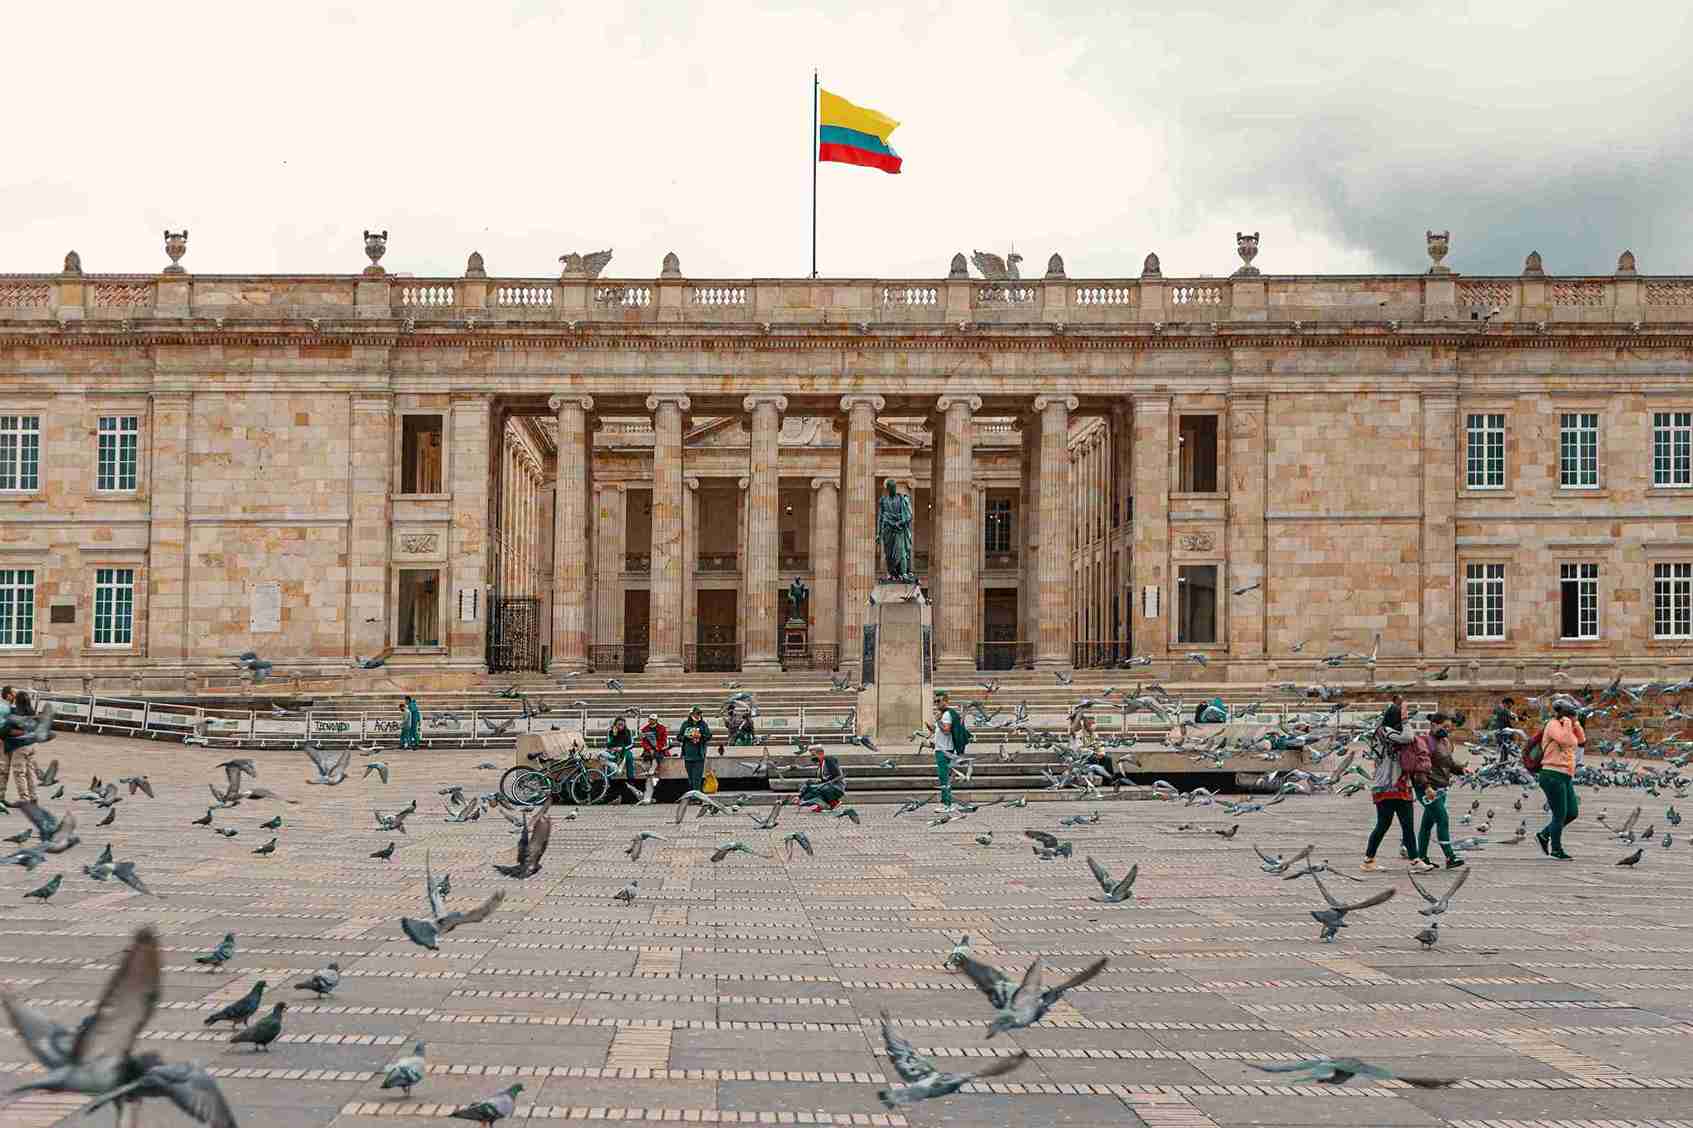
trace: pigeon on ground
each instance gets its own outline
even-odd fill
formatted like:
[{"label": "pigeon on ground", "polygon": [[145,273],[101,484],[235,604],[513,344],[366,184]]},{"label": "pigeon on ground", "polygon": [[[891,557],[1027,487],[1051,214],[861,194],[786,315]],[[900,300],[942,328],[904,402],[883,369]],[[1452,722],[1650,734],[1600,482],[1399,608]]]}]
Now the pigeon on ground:
[{"label": "pigeon on ground", "polygon": [[1431,949],[1438,941],[1439,920],[1434,920],[1422,930],[1415,934],[1413,938],[1423,945],[1424,950]]},{"label": "pigeon on ground", "polygon": [[254,1044],[256,1048],[268,1051],[268,1046],[279,1037],[282,1031],[282,1017],[288,1006],[287,1002],[278,1002],[272,1008],[271,1012],[257,1021],[237,1032],[230,1039],[231,1044],[249,1043]]},{"label": "pigeon on ground", "polygon": [[426,849],[425,868],[425,888],[430,915],[429,919],[402,917],[400,923],[402,930],[414,943],[431,950],[438,950],[438,938],[464,924],[481,922],[490,916],[504,899],[505,890],[497,890],[477,907],[467,912],[446,913],[430,868],[429,853]]},{"label": "pigeon on ground", "polygon": [[1090,900],[1103,903],[1120,903],[1132,899],[1132,888],[1138,876],[1138,864],[1132,866],[1123,878],[1116,880],[1112,879],[1102,865],[1089,855],[1086,860],[1092,874],[1103,890],[1104,896],[1092,896]]},{"label": "pigeon on ground", "polygon": [[238,835],[239,831],[234,828],[215,828],[214,832],[226,838],[232,838]]},{"label": "pigeon on ground", "polygon": [[1403,1076],[1381,1067],[1371,1065],[1355,1058],[1319,1058],[1295,1062],[1264,1065],[1251,1063],[1253,1068],[1270,1073],[1299,1073],[1307,1075],[1300,1080],[1333,1085],[1343,1084],[1353,1076],[1358,1075],[1379,1079],[1395,1079],[1417,1088],[1443,1088],[1454,1083],[1454,1079],[1439,1079]]},{"label": "pigeon on ground", "polygon": [[268,856],[274,853],[276,849],[278,841],[277,837],[273,836],[267,843],[251,851],[254,855]]},{"label": "pigeon on ground", "polygon": [[996,1061],[979,1071],[971,1073],[940,1073],[931,1061],[918,1055],[914,1047],[894,1031],[888,1012],[884,1010],[881,1015],[884,1044],[889,1060],[905,1084],[878,1090],[878,1097],[887,1108],[893,1109],[922,1100],[949,1095],[972,1081],[1003,1075],[1020,1066],[1027,1058],[1027,1054],[1020,1051],[1011,1057]]},{"label": "pigeon on ground", "polygon": [[36,898],[44,902],[48,900],[58,891],[62,884],[64,876],[62,873],[56,875],[45,884],[24,894],[25,898]]},{"label": "pigeon on ground", "polygon": [[856,826],[861,824],[860,815],[853,806],[843,806],[835,811],[833,817],[838,818],[844,818],[848,819]]},{"label": "pigeon on ground", "polygon": [[112,825],[115,821],[116,813],[116,807],[112,806],[108,811],[105,817],[100,820],[94,825],[97,827],[104,827]]},{"label": "pigeon on ground", "polygon": [[267,982],[259,979],[245,995],[214,1012],[203,1021],[203,1025],[210,1026],[222,1021],[229,1021],[234,1027],[246,1023],[258,1011]]},{"label": "pigeon on ground", "polygon": [[325,969],[315,973],[303,981],[294,984],[295,990],[309,990],[314,992],[319,999],[334,992],[339,984],[341,977],[338,963],[330,962]]},{"label": "pigeon on ground", "polygon": [[27,828],[15,835],[5,837],[4,841],[15,844],[21,844],[29,839],[34,832]]},{"label": "pigeon on ground", "polygon": [[1634,853],[1616,862],[1616,866],[1634,867],[1643,859],[1644,853],[1643,849],[1637,849]]},{"label": "pigeon on ground", "polygon": [[280,815],[279,815],[259,824],[260,828],[274,830],[281,828],[283,821]]},{"label": "pigeon on ground", "polygon": [[1319,878],[1313,875],[1313,880],[1330,908],[1312,911],[1311,916],[1323,926],[1321,940],[1332,941],[1340,928],[1346,927],[1345,918],[1348,913],[1376,906],[1390,900],[1398,891],[1394,888],[1385,889],[1358,903],[1346,904],[1335,899],[1326,889]]},{"label": "pigeon on ground", "polygon": [[381,1089],[400,1088],[408,1099],[412,1088],[422,1083],[426,1073],[425,1052],[425,1043],[419,1042],[415,1046],[412,1054],[397,1061],[386,1070]]},{"label": "pigeon on ground", "polygon": [[951,949],[943,965],[949,969],[956,969],[962,959],[970,956],[972,952],[969,942],[969,935],[961,935],[959,940]]},{"label": "pigeon on ground", "polygon": [[382,860],[386,862],[391,860],[395,852],[397,840],[391,840],[385,847],[373,852],[369,856],[372,858]]},{"label": "pigeon on ground", "polygon": [[199,954],[194,957],[196,963],[215,968],[219,968],[233,957],[236,949],[236,942],[235,933],[229,932],[215,948],[208,952]]},{"label": "pigeon on ground", "polygon": [[1036,957],[1027,970],[1020,984],[1015,985],[997,969],[966,956],[959,961],[960,968],[989,999],[997,1012],[987,1028],[987,1037],[1029,1026],[1039,1021],[1062,997],[1065,992],[1094,978],[1105,969],[1109,961],[1103,958],[1089,965],[1071,979],[1047,989],[1042,989],[1041,957]]},{"label": "pigeon on ground", "polygon": [[1455,881],[1442,896],[1436,897],[1423,888],[1414,875],[1410,877],[1411,884],[1418,894],[1427,902],[1427,906],[1418,910],[1420,915],[1428,917],[1438,917],[1447,911],[1453,897],[1468,879],[1472,871],[1467,868],[1460,871]]},{"label": "pigeon on ground", "polygon": [[638,861],[642,853],[645,841],[651,840],[656,841],[664,841],[663,837],[654,833],[646,831],[640,831],[632,840],[630,844],[624,851],[629,857],[632,862]]},{"label": "pigeon on ground", "polygon": [[518,845],[515,863],[509,866],[496,863],[494,867],[502,876],[518,879],[526,879],[538,873],[542,859],[548,847],[552,825],[550,814],[550,805],[546,805],[533,819],[524,818]]},{"label": "pigeon on ground", "polygon": [[633,879],[614,895],[614,899],[622,902],[627,906],[631,905],[638,894],[639,879]]},{"label": "pigeon on ground", "polygon": [[516,1097],[525,1087],[519,1082],[492,1096],[460,1108],[449,1114],[450,1117],[469,1120],[487,1124],[492,1124],[511,1115],[516,1107]]},{"label": "pigeon on ground", "polygon": [[212,825],[214,808],[208,807],[205,816],[202,818],[190,821],[192,825],[204,826],[208,826]]},{"label": "pigeon on ground", "polygon": [[1215,829],[1211,832],[1226,840],[1232,839],[1237,833],[1239,828],[1239,824],[1235,823],[1226,830],[1217,830]]}]

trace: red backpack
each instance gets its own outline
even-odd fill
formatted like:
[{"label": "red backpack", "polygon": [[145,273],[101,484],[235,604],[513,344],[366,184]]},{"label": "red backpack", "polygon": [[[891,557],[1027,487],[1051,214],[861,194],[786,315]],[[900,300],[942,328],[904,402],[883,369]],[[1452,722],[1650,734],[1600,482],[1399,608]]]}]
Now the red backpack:
[{"label": "red backpack", "polygon": [[1425,733],[1418,735],[1409,743],[1400,747],[1400,761],[1403,772],[1408,775],[1415,776],[1425,775],[1432,770],[1432,760],[1431,737]]}]

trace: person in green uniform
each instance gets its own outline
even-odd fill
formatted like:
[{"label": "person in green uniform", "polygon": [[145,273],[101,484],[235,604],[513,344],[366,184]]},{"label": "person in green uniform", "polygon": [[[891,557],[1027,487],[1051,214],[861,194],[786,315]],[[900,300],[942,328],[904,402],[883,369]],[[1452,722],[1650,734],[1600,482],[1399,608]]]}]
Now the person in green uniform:
[{"label": "person in green uniform", "polygon": [[934,732],[935,760],[937,776],[943,807],[951,807],[953,803],[951,784],[952,760],[964,754],[971,737],[961,712],[950,705],[948,695],[943,691],[936,694],[937,713]]},{"label": "person in green uniform", "polygon": [[421,747],[421,717],[418,705],[414,698],[407,694],[404,699],[404,720],[400,735],[400,747],[404,749]]},{"label": "person in green uniform", "polygon": [[704,719],[700,706],[694,705],[678,731],[690,790],[701,790],[704,782],[706,752],[711,738],[711,729]]}]

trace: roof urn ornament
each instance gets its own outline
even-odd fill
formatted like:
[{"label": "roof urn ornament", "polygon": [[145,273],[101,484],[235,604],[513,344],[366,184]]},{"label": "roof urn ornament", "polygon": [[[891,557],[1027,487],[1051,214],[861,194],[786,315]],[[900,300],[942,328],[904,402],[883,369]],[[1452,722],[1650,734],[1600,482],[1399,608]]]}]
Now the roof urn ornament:
[{"label": "roof urn ornament", "polygon": [[1143,263],[1142,277],[1149,278],[1161,278],[1161,264],[1157,253],[1148,253]]},{"label": "roof urn ornament", "polygon": [[1432,262],[1428,274],[1446,274],[1451,272],[1449,267],[1443,265],[1443,259],[1448,255],[1450,234],[1449,230],[1437,233],[1426,229],[1427,252]]},{"label": "roof urn ornament", "polygon": [[1541,254],[1537,251],[1531,251],[1526,258],[1522,273],[1523,277],[1543,277],[1545,273]]},{"label": "roof urn ornament", "polygon": [[80,275],[82,271],[82,262],[78,252],[71,250],[64,256],[62,273],[69,275]]},{"label": "roof urn ornament", "polygon": [[473,250],[468,257],[464,277],[477,279],[486,278],[485,262],[483,255],[479,252]]},{"label": "roof urn ornament", "polygon": [[173,233],[166,228],[163,233],[166,254],[171,260],[170,265],[165,268],[163,272],[167,274],[177,274],[186,273],[185,268],[180,266],[179,261],[187,251],[188,229]]},{"label": "roof urn ornament", "polygon": [[661,277],[681,277],[681,272],[679,256],[673,250],[664,255],[661,267]]},{"label": "roof urn ornament", "polygon": [[1055,252],[1049,258],[1046,271],[1046,278],[1053,279],[1061,279],[1066,277],[1064,263],[1061,255]]},{"label": "roof urn ornament", "polygon": [[965,279],[969,277],[967,260],[962,252],[957,252],[952,258],[949,265],[948,279]]},{"label": "roof urn ornament", "polygon": [[1624,250],[1619,256],[1615,272],[1617,276],[1632,276],[1636,274],[1636,259],[1634,253],[1630,250]]},{"label": "roof urn ornament", "polygon": [[1237,276],[1248,276],[1257,275],[1261,272],[1251,264],[1259,251],[1260,233],[1256,232],[1249,234],[1236,232],[1237,252],[1243,262],[1243,266],[1235,272]]},{"label": "roof urn ornament", "polygon": [[375,232],[364,230],[364,246],[365,252],[371,261],[371,265],[364,269],[366,275],[379,276],[385,274],[385,270],[379,264],[386,251],[386,245],[388,237],[388,231]]}]

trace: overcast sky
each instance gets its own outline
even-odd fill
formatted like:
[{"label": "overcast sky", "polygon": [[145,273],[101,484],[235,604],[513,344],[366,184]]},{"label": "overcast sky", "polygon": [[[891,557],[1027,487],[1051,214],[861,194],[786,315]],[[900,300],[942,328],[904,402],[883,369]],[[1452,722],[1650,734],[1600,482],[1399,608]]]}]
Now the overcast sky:
[{"label": "overcast sky", "polygon": [[1425,270],[1424,229],[1452,229],[1451,267],[1469,273],[1517,273],[1528,250],[1540,250],[1550,273],[1609,273],[1626,246],[1649,273],[1693,273],[1693,20],[1687,3],[1634,0],[1621,4],[1150,0],[1132,4],[959,2],[900,6],[646,3],[636,6],[529,0],[138,4],[7,4],[8,145],[0,170],[0,271],[52,271],[73,247],[91,272],[149,272],[165,265],[161,229],[188,227],[192,272],[354,272],[363,266],[362,229],[390,230],[389,270],[456,276],[476,249],[496,276],[556,276],[561,252],[615,249],[608,275],[651,277],[672,249],[690,277],[800,276],[810,269],[812,66],[833,92],[897,118],[901,176],[834,164],[819,168],[819,268],[825,276],[936,277],[955,251],[1017,249],[1030,275],[1060,250],[1072,276],[1134,276],[1152,249],[1169,275],[1225,274],[1235,269],[1234,232],[1260,230],[1267,274]]}]

